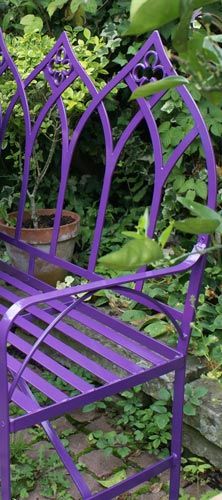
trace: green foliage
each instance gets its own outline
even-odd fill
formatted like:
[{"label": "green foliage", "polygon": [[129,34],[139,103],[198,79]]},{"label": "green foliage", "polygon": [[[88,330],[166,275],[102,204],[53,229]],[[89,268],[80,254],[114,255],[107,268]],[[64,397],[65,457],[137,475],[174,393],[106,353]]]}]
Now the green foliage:
[{"label": "green foliage", "polygon": [[[39,447],[39,452],[36,459],[30,458],[29,453],[30,444],[25,443],[22,437],[16,437],[11,441],[11,461],[12,483],[12,499],[21,500],[28,498],[31,491],[35,488],[37,481],[40,486],[41,495],[47,498],[58,500],[71,500],[72,498],[67,491],[69,484],[65,473],[61,469],[61,463],[56,453],[50,453],[48,459],[45,455],[43,447]],[[41,435],[38,431],[38,439],[41,439]]]},{"label": "green foliage", "polygon": [[[203,13],[195,14],[201,22],[196,25],[193,18],[193,12],[197,9],[216,2],[216,0],[170,0],[167,4],[167,8],[164,0],[158,0],[158,3],[151,0],[131,0],[131,6],[130,17],[131,23],[127,33],[131,35],[135,34],[139,35],[160,27],[165,25],[170,22],[179,18],[179,22],[173,34],[173,44],[179,55],[181,62],[184,66],[187,73],[191,74],[197,89],[202,91],[204,96],[210,101],[215,104],[220,104],[222,88],[221,83],[221,70],[222,52],[220,46],[221,36],[210,32],[210,28],[214,18],[213,15],[204,17]],[[161,87],[166,89],[169,87],[167,78],[162,81]],[[143,95],[147,92],[150,96],[149,86],[153,87],[153,83],[146,85]],[[221,19],[219,29],[221,30],[222,24]]]},{"label": "green foliage", "polygon": [[[3,189],[1,195],[1,214],[7,221],[7,211],[12,208],[19,196],[24,157],[24,144],[25,140],[23,123],[24,119],[21,106],[17,105],[12,119],[9,124],[4,140],[1,161],[5,175],[1,177],[1,185],[4,186],[7,178],[7,190],[11,192],[7,202]],[[59,137],[61,133],[56,110],[52,109],[45,118],[39,133],[33,153],[31,168],[31,177],[29,187],[30,201],[40,206],[44,204],[44,192],[40,193],[39,186],[45,178],[48,169],[52,168],[52,159],[54,170],[60,178],[59,161],[60,156],[59,145]],[[17,65],[22,78],[26,78],[32,70],[44,57],[52,47],[55,40],[46,35],[28,32],[23,36],[7,36],[6,41],[9,51]],[[103,40],[96,36],[92,36],[89,30],[74,30],[70,28],[68,33],[76,54],[92,78],[96,80],[99,88],[104,85],[103,76],[106,72],[104,68],[107,63],[106,55],[107,51]],[[69,122],[71,131],[78,116],[86,107],[89,100],[89,94],[83,83],[79,79],[63,93],[64,103],[68,112]],[[31,117],[34,120],[44,104],[50,92],[42,72],[28,91],[28,95]],[[8,103],[15,91],[15,82],[11,80],[9,74],[7,73],[1,77],[0,88],[0,96],[3,112],[7,107]],[[48,191],[45,199],[48,199]],[[55,185],[55,193],[57,189]]]},{"label": "green foliage", "polygon": [[170,441],[170,425],[171,415],[167,406],[171,398],[170,393],[165,389],[159,390],[159,399],[149,406],[145,408],[140,395],[141,387],[139,386],[131,390],[121,394],[121,398],[116,399],[110,398],[106,399],[107,410],[116,424],[122,428],[121,432],[113,431],[107,432],[99,431],[93,432],[88,436],[89,442],[94,444],[98,449],[102,449],[106,455],[113,454],[122,458],[122,459],[127,457],[138,448],[138,442],[143,449],[148,450],[152,453],[165,455]]},{"label": "green foliage", "polygon": [[202,498],[202,496],[200,496],[200,489],[199,491],[200,485],[202,485],[207,484],[208,480],[206,474],[210,471],[211,471],[213,467],[208,463],[198,457],[189,457],[188,459],[182,458],[183,464],[183,472],[184,476],[188,481],[196,483],[197,491],[197,498]]},{"label": "green foliage", "polygon": [[85,21],[85,15],[90,14],[96,14],[98,2],[100,0],[38,0],[38,2],[34,0],[6,0],[0,4],[1,25],[4,31],[10,32],[14,31],[16,34],[24,29],[24,32],[31,32],[36,31],[41,32],[42,30],[47,31],[51,34],[57,34],[62,31],[65,24],[69,23],[73,26],[82,26]]},{"label": "green foliage", "polygon": [[184,410],[184,414],[188,416],[195,416],[196,414],[196,408],[202,405],[202,398],[207,394],[208,390],[203,386],[201,388],[201,386],[193,388],[191,384],[186,384],[185,389],[185,399]]}]

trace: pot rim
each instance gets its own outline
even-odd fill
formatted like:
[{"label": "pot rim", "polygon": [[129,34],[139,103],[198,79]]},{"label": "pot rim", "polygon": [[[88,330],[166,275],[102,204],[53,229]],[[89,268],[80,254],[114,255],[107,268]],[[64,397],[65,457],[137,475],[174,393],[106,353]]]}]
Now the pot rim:
[{"label": "pot rim", "polygon": [[[51,240],[54,227],[46,227],[44,228],[21,228],[21,233],[19,239],[25,241],[30,244],[49,244]],[[75,238],[77,235],[80,223],[80,217],[77,213],[70,211],[66,210],[62,210],[62,215],[69,216],[73,219],[70,223],[59,226],[58,242],[63,241],[67,239]],[[0,231],[4,233],[13,238],[14,238],[15,234],[15,227],[10,226],[0,219]],[[38,214],[52,214],[56,212],[56,209],[49,209],[41,208],[36,210]],[[9,217],[17,216],[18,211],[14,211],[9,214]],[[29,210],[25,210],[22,217],[31,215]]]},{"label": "pot rim", "polygon": [[[79,223],[81,219],[79,215],[75,212],[67,210],[62,210],[62,216],[65,215],[70,216],[73,220],[73,221],[66,224],[64,224],[60,225],[60,227],[64,227],[69,226],[74,223]],[[37,214],[41,215],[43,214],[47,214],[52,215],[50,214],[56,213],[56,209],[51,209],[41,208],[36,210]],[[30,228],[26,228],[22,227],[22,231],[36,231],[53,230],[53,227]],[[2,219],[0,219],[0,225],[6,227],[10,229],[15,229],[15,227],[14,226],[10,226]],[[9,218],[14,217],[12,216],[17,216],[18,212],[19,211],[13,211],[8,214]],[[23,216],[23,220],[25,215],[29,216],[31,212],[28,210],[24,210]]]}]

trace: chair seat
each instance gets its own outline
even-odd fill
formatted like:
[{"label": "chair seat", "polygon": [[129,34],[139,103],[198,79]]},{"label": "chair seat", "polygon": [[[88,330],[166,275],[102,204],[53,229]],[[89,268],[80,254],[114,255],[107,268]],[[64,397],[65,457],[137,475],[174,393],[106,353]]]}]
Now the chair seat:
[{"label": "chair seat", "polygon": [[[70,399],[77,399],[77,407],[83,406],[94,400],[104,397],[104,392],[111,395],[173,370],[177,365],[182,356],[176,350],[148,336],[116,318],[87,303],[82,303],[68,314],[45,339],[43,343],[34,354],[31,361],[23,373],[22,378],[34,393],[38,401],[40,394],[45,407],[61,404]],[[8,366],[10,374],[17,373],[21,366],[22,361],[29,352],[32,346],[55,317],[67,307],[67,303],[57,300],[49,304],[29,307],[26,312],[17,317],[8,337]],[[1,315],[6,311],[9,305],[15,302],[23,295],[39,293],[46,285],[34,279],[36,288],[28,283],[27,275],[17,272],[5,263],[1,266],[0,277],[0,292],[3,302],[7,301],[8,305],[0,305],[0,311]],[[19,385],[13,395],[13,402],[28,413],[39,410],[29,394],[25,394]]]}]

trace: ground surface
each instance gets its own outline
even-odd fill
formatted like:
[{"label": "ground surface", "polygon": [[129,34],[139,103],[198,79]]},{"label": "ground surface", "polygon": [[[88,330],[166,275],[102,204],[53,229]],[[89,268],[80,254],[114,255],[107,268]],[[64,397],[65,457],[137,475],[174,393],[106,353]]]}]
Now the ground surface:
[{"label": "ground surface", "polygon": [[[54,425],[58,433],[63,439],[76,463],[80,463],[80,468],[92,492],[100,491],[103,487],[100,482],[111,478],[122,471],[128,476],[146,467],[157,459],[148,453],[139,450],[126,459],[121,459],[115,456],[111,455],[107,457],[102,450],[96,448],[91,445],[89,437],[91,433],[100,430],[105,432],[109,432],[113,430],[107,415],[95,411],[88,413],[83,413],[79,411],[72,414],[70,422],[64,416],[55,421]],[[118,500],[124,500],[128,499],[135,500],[168,500],[168,488],[169,472],[167,471],[148,483],[144,483],[130,492],[120,496]],[[29,495],[29,500],[43,500],[46,498],[68,500],[72,499],[77,500],[81,498],[75,486],[70,483],[70,486],[65,486],[62,491],[60,487],[51,494],[44,483],[44,471],[35,487],[35,488]],[[39,460],[40,454],[43,460],[47,460],[53,464],[53,457],[54,452],[42,435],[42,439],[36,442],[35,435],[29,432],[21,437],[29,443],[27,452],[31,460]],[[194,500],[200,498],[204,500],[212,497],[217,494],[206,484],[200,487],[200,495],[198,493],[196,484],[190,484],[182,478],[181,482],[182,490],[181,500]],[[63,475],[62,468],[58,467],[55,472],[58,478],[60,473]],[[65,474],[65,481],[69,476]],[[42,492],[46,491],[46,497]]]}]

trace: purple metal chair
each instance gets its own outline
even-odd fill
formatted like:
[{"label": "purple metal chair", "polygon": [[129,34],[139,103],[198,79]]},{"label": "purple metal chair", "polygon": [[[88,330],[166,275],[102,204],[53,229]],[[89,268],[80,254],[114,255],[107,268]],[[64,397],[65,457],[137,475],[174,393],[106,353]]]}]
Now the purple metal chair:
[{"label": "purple metal chair", "polygon": [[[112,279],[105,279],[95,273],[95,269],[113,174],[121,152],[136,127],[144,120],[146,124],[152,141],[155,164],[155,179],[148,234],[151,238],[154,233],[164,185],[175,164],[196,137],[200,138],[205,155],[208,174],[208,206],[214,209],[216,201],[216,181],[215,160],[209,135],[202,117],[194,101],[184,86],[178,87],[177,91],[193,117],[194,126],[175,149],[164,165],[159,133],[152,111],[164,93],[151,96],[150,100],[138,99],[138,109],[114,146],[112,136],[112,130],[103,100],[120,82],[125,81],[131,91],[148,80],[147,70],[151,56],[153,60],[153,77],[176,74],[164,50],[158,32],[154,32],[132,60],[99,92],[76,59],[65,33],[62,34],[52,50],[23,83],[7,51],[2,36],[0,40],[1,53],[0,74],[10,67],[17,84],[17,91],[2,118],[1,129],[2,142],[15,103],[20,102],[23,108],[26,134],[24,171],[15,237],[0,234],[1,239],[29,253],[29,273],[24,273],[6,263],[0,262],[0,279],[24,294],[22,299],[8,286],[0,286],[3,303],[0,307],[1,319],[0,354],[1,380],[0,429],[0,463],[2,500],[11,499],[10,478],[10,434],[37,424],[41,424],[83,498],[111,499],[170,468],[170,500],[177,500],[179,494],[183,406],[186,358],[191,330],[205,263],[205,256],[193,252],[185,261],[168,268],[149,270],[143,269],[133,274]],[[168,456],[142,471],[102,492],[93,495],[54,430],[49,421],[84,406],[156,378],[169,372],[175,372],[171,450]],[[92,114],[96,109],[101,120],[104,134],[106,155],[105,170],[100,202],[88,267],[84,269],[75,264],[67,262],[56,256],[56,250],[60,221],[71,160],[80,135]],[[40,126],[50,108],[56,104],[61,121],[62,138],[61,178],[51,248],[48,254],[30,246],[20,239],[33,145]],[[178,342],[174,349],[94,307],[83,301],[101,289],[110,289],[157,311],[166,314],[178,333]],[[144,281],[187,271],[191,273],[183,311],[176,309],[144,294],[142,290]],[[90,282],[64,290],[56,290],[34,277],[34,262],[39,256]],[[88,89],[92,99],[70,138],[66,113],[62,98],[63,92],[78,76]],[[31,124],[29,109],[25,90],[41,70],[51,89],[51,95],[39,113],[35,123]],[[71,397],[47,381],[33,369],[32,361],[59,377],[76,390],[77,396]],[[95,376],[95,386],[79,376],[58,360],[58,353],[70,363],[83,367]],[[91,337],[64,321],[66,316],[97,332],[99,340]],[[88,348],[97,358],[92,359],[62,340],[62,336]],[[33,387],[47,396],[51,404],[41,407],[32,393]],[[11,401],[24,410],[24,415],[10,418],[9,407]],[[23,354],[23,361],[6,352],[9,344]],[[195,248],[205,248],[208,243],[208,235],[201,235]],[[18,327],[28,334],[33,343],[28,342],[17,333]],[[37,326],[36,317],[47,325],[45,329]],[[49,354],[39,349],[43,344],[51,349]],[[59,338],[53,334],[54,327],[61,333]],[[108,360],[110,368],[104,367],[103,359]],[[126,286],[132,282],[136,283],[135,289]],[[112,348],[106,346],[107,339],[112,341]],[[74,299],[73,294],[85,294]],[[5,300],[11,304],[8,309],[5,305]],[[134,355],[133,359],[127,356],[127,352]]]}]

